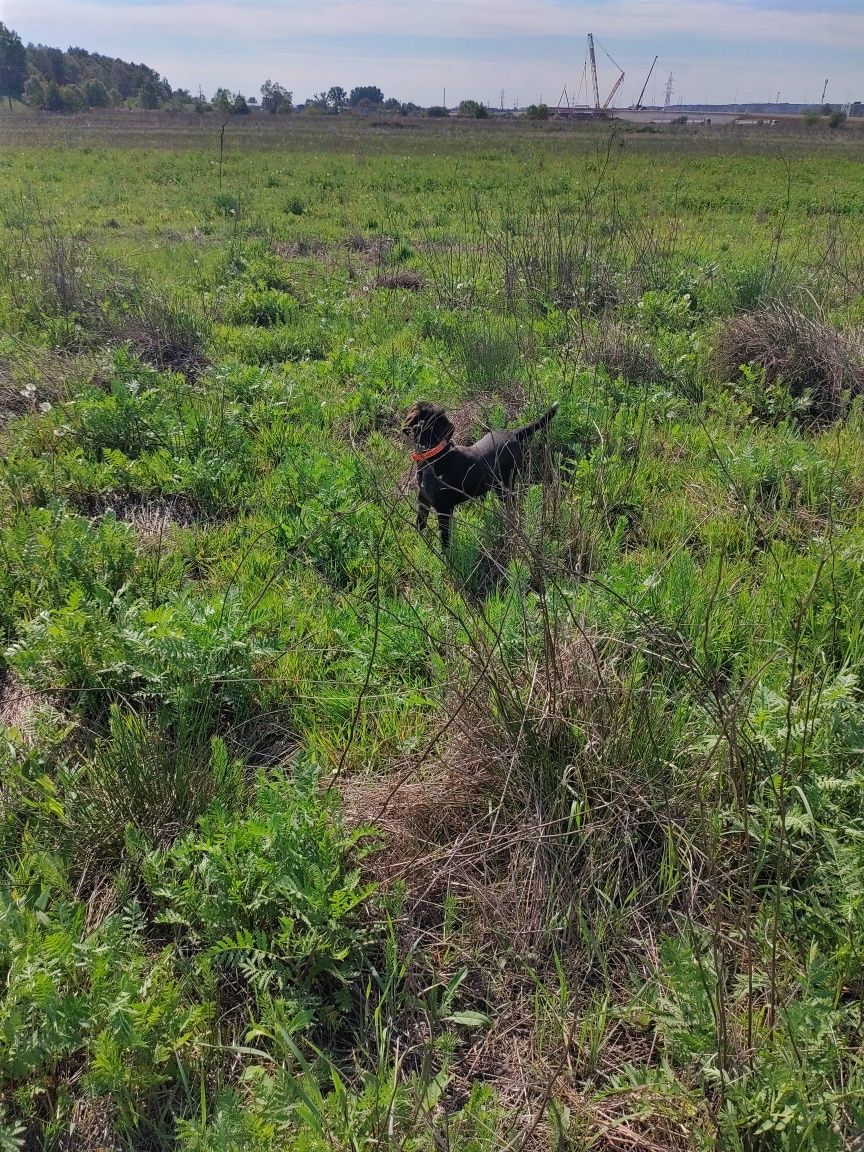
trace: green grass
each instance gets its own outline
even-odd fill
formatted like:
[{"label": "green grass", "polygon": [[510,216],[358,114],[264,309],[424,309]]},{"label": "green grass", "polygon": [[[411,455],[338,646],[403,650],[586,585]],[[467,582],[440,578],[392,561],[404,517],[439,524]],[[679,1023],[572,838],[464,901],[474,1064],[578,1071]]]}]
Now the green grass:
[{"label": "green grass", "polygon": [[[106,118],[100,130],[56,120],[12,144],[0,175],[0,1148],[122,1147],[132,1149],[520,1149],[535,1148],[842,1149],[864,1123],[864,1063],[860,1048],[862,893],[864,359],[859,135],[791,134],[767,145],[735,136],[427,124],[403,129],[293,119],[277,132],[231,126],[220,183],[217,140],[201,118]],[[447,403],[467,434],[516,422],[561,401],[519,501],[460,508],[450,555],[416,532],[401,414],[419,397]],[[842,346],[843,393],[819,367]]]}]

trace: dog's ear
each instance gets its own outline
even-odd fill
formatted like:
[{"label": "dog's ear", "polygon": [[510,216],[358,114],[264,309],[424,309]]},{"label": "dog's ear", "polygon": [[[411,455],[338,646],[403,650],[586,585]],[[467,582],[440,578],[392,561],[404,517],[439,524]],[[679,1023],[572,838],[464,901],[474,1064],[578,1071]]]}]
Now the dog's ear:
[{"label": "dog's ear", "polygon": [[424,401],[413,404],[406,414],[402,424],[402,431],[408,432],[416,429],[422,421],[422,411],[425,406]]},{"label": "dog's ear", "polygon": [[454,435],[455,428],[444,410],[430,405],[430,411],[426,421],[430,437],[436,443],[447,441]]},{"label": "dog's ear", "polygon": [[428,447],[450,438],[454,433],[454,428],[445,411],[437,406],[425,401],[419,401],[413,405],[406,415],[402,427],[403,431],[412,434],[418,442],[422,441],[424,445]]}]

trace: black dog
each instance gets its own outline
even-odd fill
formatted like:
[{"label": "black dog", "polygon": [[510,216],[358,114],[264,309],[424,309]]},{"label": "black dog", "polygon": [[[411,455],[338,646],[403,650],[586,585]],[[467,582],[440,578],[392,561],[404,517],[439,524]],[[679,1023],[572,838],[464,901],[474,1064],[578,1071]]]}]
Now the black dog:
[{"label": "black dog", "polygon": [[545,414],[533,422],[517,429],[490,432],[472,446],[457,446],[452,443],[454,428],[444,410],[428,402],[420,401],[407,412],[402,431],[412,437],[417,450],[411,455],[418,468],[418,530],[424,531],[431,507],[437,514],[443,548],[448,548],[452,515],[455,507],[469,499],[478,498],[492,490],[504,499],[522,462],[531,437],[550,422],[559,406],[556,402]]}]

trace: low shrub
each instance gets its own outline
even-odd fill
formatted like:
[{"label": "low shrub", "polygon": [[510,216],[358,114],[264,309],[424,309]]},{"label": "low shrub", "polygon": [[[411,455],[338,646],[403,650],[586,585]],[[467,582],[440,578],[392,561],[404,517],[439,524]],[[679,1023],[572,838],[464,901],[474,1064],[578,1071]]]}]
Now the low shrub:
[{"label": "low shrub", "polygon": [[313,324],[305,324],[297,327],[280,326],[268,328],[249,326],[236,328],[224,327],[217,332],[217,344],[224,355],[236,357],[242,363],[263,366],[297,361],[323,359],[327,353],[322,332]]},{"label": "low shrub", "polygon": [[813,318],[790,306],[777,304],[768,309],[734,316],[721,327],[715,340],[713,352],[713,368],[723,380],[736,380],[743,365],[755,365],[764,372],[765,381],[772,385],[782,384],[795,399],[806,399],[810,416],[814,422],[831,422],[844,412],[850,397],[864,393],[864,338],[859,334],[842,333],[820,320]]},{"label": "low shrub", "polygon": [[107,713],[110,704],[160,709],[163,723],[180,722],[183,717],[197,716],[200,727],[208,733],[220,713],[244,714],[255,699],[254,663],[271,651],[252,635],[255,621],[248,618],[238,600],[228,595],[220,604],[179,598],[169,605],[154,607],[142,600],[126,600],[122,590],[115,594],[105,587],[95,586],[89,595],[80,587],[74,587],[62,607],[42,612],[20,626],[18,641],[7,650],[7,658],[24,682],[35,689],[71,693],[81,713],[92,716]]},{"label": "low shrub", "polygon": [[[4,970],[4,996],[0,1001],[0,1080],[6,1088],[17,1082],[19,1090],[9,1094],[34,1147],[44,1139],[47,1119],[74,1126],[75,1097],[104,1097],[113,1134],[145,1131],[160,1101],[170,1110],[181,1109],[199,1045],[208,1034],[213,1005],[196,1001],[176,977],[168,954],[150,955],[145,945],[141,910],[132,898],[95,928],[88,925],[87,906],[53,890],[52,861],[32,855],[19,863],[17,879],[27,896],[14,901],[8,892],[0,892],[0,961]],[[50,1105],[38,1078],[51,1079],[53,1086]]]},{"label": "low shrub", "polygon": [[346,1004],[349,984],[355,975],[367,936],[359,915],[372,890],[351,863],[366,835],[361,831],[345,832],[336,814],[336,795],[319,792],[317,772],[307,766],[288,779],[282,773],[259,777],[249,809],[239,817],[216,806],[201,819],[200,826],[165,851],[150,852],[143,865],[143,875],[161,922],[172,926],[218,965],[240,972],[259,994],[288,995],[316,1006],[320,992],[327,990],[328,998],[321,1006],[335,1023]]},{"label": "low shrub", "polygon": [[268,327],[286,323],[296,314],[297,304],[291,296],[277,288],[272,287],[244,284],[239,292],[225,295],[221,307],[223,317],[229,323],[236,325],[254,325],[260,327]]}]

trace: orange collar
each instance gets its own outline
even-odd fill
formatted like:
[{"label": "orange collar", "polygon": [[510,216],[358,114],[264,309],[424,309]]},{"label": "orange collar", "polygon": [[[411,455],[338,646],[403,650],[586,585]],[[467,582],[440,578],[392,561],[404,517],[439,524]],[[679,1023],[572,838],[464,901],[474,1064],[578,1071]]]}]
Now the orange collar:
[{"label": "orange collar", "polygon": [[449,441],[442,441],[436,446],[426,451],[422,452],[412,453],[411,458],[413,462],[425,462],[435,458],[441,454],[449,445]]}]

